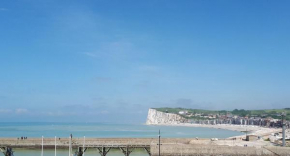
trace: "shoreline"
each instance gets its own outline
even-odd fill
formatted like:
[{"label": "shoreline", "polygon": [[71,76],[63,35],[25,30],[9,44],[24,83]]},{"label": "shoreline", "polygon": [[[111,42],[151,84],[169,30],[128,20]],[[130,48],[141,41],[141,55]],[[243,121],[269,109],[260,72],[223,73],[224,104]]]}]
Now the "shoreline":
[{"label": "shoreline", "polygon": [[[281,132],[282,130],[283,129],[275,128],[270,128],[257,126],[251,125],[241,125],[223,124],[212,125],[200,124],[181,123],[177,123],[179,124],[146,124],[146,125],[165,126],[176,126],[193,127],[210,128],[227,130],[234,131],[238,131],[243,133],[248,132],[249,132],[248,135],[254,135],[263,137],[264,136],[270,135],[273,133]],[[246,133],[245,135],[243,135],[228,137],[229,138],[242,138],[246,137]]]}]

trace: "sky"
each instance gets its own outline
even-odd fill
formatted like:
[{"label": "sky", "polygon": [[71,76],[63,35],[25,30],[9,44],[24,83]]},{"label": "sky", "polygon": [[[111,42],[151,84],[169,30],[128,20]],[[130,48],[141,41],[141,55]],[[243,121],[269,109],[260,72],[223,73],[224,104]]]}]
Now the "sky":
[{"label": "sky", "polygon": [[0,5],[0,121],[16,122],[34,122],[38,121],[63,122],[125,122],[144,123],[146,119],[148,108],[165,107],[178,107],[215,110],[250,109],[269,109],[290,107],[290,62],[290,1],[258,0],[216,0],[181,0],[88,0],[84,1],[74,0],[2,0]]}]

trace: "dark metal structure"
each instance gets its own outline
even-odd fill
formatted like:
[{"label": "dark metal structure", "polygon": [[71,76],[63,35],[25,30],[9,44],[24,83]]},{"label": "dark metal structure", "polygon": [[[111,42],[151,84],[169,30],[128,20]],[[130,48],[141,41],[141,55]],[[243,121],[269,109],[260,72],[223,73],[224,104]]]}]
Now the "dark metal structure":
[{"label": "dark metal structure", "polygon": [[[125,156],[129,156],[134,150],[135,149],[143,149],[147,152],[149,156],[151,156],[150,147],[150,145],[141,145],[143,144],[138,145],[134,144],[136,145],[89,145],[85,146],[85,151],[90,148],[93,148],[98,150],[98,151],[101,156],[106,156],[111,149],[119,149]],[[75,156],[83,156],[83,147],[79,147],[75,154]]]},{"label": "dark metal structure", "polygon": [[0,147],[0,151],[5,155],[3,156],[14,156],[13,153],[13,152],[12,148],[8,147]]},{"label": "dark metal structure", "polygon": [[75,152],[74,156],[83,156],[83,154],[87,149],[86,147],[83,151],[83,147],[79,147],[77,151]]}]

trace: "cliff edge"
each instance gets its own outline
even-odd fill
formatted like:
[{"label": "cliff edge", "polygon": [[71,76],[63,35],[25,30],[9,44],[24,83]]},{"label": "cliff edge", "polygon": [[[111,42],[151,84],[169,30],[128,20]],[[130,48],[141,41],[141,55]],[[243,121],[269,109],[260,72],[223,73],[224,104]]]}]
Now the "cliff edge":
[{"label": "cliff edge", "polygon": [[179,115],[171,113],[166,113],[158,111],[154,109],[149,108],[146,124],[148,125],[165,124],[174,124],[183,123],[187,121],[188,120]]}]

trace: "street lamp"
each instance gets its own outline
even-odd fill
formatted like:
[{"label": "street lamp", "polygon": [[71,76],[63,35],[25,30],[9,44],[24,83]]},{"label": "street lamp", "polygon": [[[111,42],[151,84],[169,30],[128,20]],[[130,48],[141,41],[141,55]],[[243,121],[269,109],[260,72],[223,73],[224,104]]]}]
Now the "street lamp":
[{"label": "street lamp", "polygon": [[281,123],[282,127],[282,145],[284,148],[286,144],[285,143],[285,126],[284,119],[286,115],[285,111],[284,113],[283,111],[281,114],[282,119]]},{"label": "street lamp", "polygon": [[159,136],[158,134],[159,139],[159,143],[157,144],[159,147],[159,156],[160,156],[160,145],[162,145],[161,142],[160,137],[161,139],[160,131],[159,129]]}]

